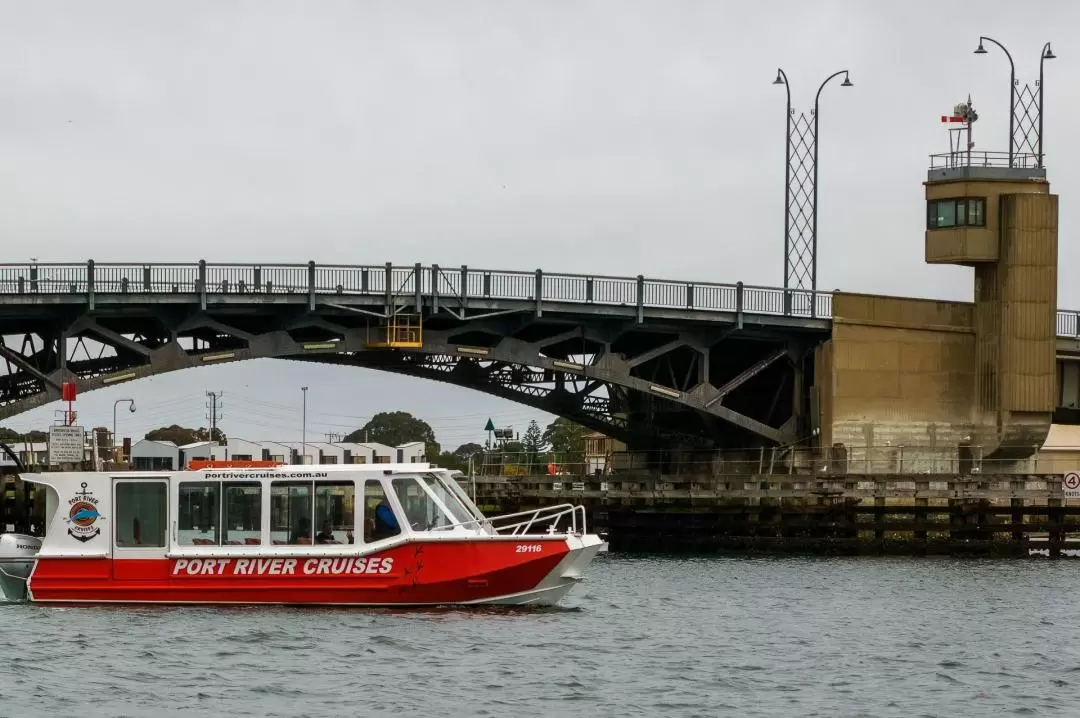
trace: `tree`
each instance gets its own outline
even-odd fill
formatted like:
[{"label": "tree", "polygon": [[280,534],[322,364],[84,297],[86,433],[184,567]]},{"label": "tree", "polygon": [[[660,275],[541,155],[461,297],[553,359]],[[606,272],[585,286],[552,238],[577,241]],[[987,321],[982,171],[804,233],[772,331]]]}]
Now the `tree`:
[{"label": "tree", "polygon": [[464,462],[455,452],[441,452],[433,463],[443,468],[454,470],[467,471],[467,458]]},{"label": "tree", "polygon": [[[184,427],[175,424],[170,426],[152,430],[145,435],[145,439],[157,441],[169,441],[179,446],[198,442],[211,440],[210,435],[210,430],[204,427],[196,429]],[[225,434],[216,427],[213,432],[213,440],[223,444],[226,440]]]},{"label": "tree", "polygon": [[461,445],[451,453],[455,456],[467,462],[470,456],[483,452],[483,447],[477,443],[470,442]]},{"label": "tree", "polygon": [[392,446],[397,446],[416,441],[425,442],[428,460],[435,462],[439,460],[440,448],[436,441],[433,429],[424,421],[402,411],[381,412],[373,416],[365,425],[344,437],[344,442],[374,442]]},{"label": "tree", "polygon": [[543,436],[544,443],[551,447],[554,462],[563,466],[569,471],[584,471],[585,436],[587,429],[564,418],[560,417],[546,427]]},{"label": "tree", "polygon": [[24,441],[34,443],[41,443],[48,441],[48,433],[37,430],[32,430],[24,434],[21,434],[11,429],[0,427],[0,441],[9,442],[20,442]]},{"label": "tree", "polygon": [[530,421],[523,438],[523,447],[526,454],[525,464],[530,473],[533,469],[534,465],[538,463],[538,457],[545,445],[543,432],[535,419]]}]

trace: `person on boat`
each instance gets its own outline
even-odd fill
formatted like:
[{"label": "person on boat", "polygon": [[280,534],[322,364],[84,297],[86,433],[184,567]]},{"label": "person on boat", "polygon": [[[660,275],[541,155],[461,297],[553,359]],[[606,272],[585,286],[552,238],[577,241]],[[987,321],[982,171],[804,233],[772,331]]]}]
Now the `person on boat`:
[{"label": "person on boat", "polygon": [[310,518],[302,517],[297,521],[297,527],[293,532],[288,543],[295,544],[311,544]]},{"label": "person on boat", "polygon": [[384,498],[376,507],[375,512],[375,528],[373,532],[373,540],[377,540],[396,535],[401,531],[393,511]]},{"label": "person on boat", "polygon": [[332,526],[330,521],[324,521],[320,531],[315,538],[315,543],[320,544],[340,543],[334,537]]}]

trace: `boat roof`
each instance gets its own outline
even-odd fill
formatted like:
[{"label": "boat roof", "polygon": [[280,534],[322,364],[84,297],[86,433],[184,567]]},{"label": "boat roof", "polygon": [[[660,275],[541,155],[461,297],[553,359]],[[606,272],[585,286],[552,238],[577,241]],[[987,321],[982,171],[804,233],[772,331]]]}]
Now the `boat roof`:
[{"label": "boat roof", "polygon": [[199,475],[209,479],[274,479],[278,477],[288,479],[318,478],[339,474],[356,474],[380,476],[398,474],[407,475],[435,472],[448,476],[452,475],[448,469],[418,462],[414,463],[348,464],[298,465],[289,464],[266,467],[237,467],[170,470],[130,470],[90,472],[50,472],[27,474],[22,477],[24,481],[56,487],[76,476],[90,476],[133,479],[158,477],[165,478],[175,477],[183,479],[198,480]]}]

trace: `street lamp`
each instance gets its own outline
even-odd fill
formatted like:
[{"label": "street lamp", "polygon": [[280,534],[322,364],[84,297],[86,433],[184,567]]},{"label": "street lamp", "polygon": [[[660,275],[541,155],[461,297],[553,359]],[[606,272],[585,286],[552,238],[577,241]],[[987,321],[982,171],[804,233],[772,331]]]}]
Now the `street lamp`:
[{"label": "street lamp", "polygon": [[306,465],[306,396],[308,388],[307,386],[301,387],[303,400],[302,407],[302,448],[301,463]]},{"label": "street lamp", "polygon": [[[1015,154],[1016,115],[1020,109],[1017,97],[1017,85],[1014,60],[1003,44],[994,39],[987,36],[980,36],[978,45],[973,54],[988,54],[983,42],[989,42],[996,46],[1004,52],[1010,64],[1010,90],[1009,147],[1008,152],[1009,166],[1012,167]],[[1043,105],[1044,64],[1045,60],[1057,58],[1051,48],[1051,42],[1046,42],[1042,50],[1040,57],[1037,105],[1038,112],[1037,135],[1036,140],[1038,144],[1036,155],[1039,168],[1043,166]],[[1031,147],[1032,143],[1028,140],[1027,144]]]},{"label": "street lamp", "polygon": [[136,409],[135,402],[133,399],[119,399],[114,402],[113,417],[113,427],[112,440],[113,446],[111,452],[115,461],[117,454],[117,449],[116,445],[117,441],[117,435],[116,431],[117,425],[117,409],[119,404],[124,403],[129,404],[129,413],[135,413]]},{"label": "street lamp", "polygon": [[1043,166],[1043,122],[1044,100],[1043,96],[1044,78],[1044,62],[1048,59],[1055,59],[1056,57],[1051,48],[1050,42],[1047,42],[1044,46],[1040,59],[1039,74],[1039,82],[1038,105],[1039,109],[1038,134],[1039,150],[1037,154],[1039,168]]},{"label": "street lamp", "polygon": [[[832,80],[843,75],[842,87],[853,87],[848,70],[838,71],[827,77],[820,85],[815,96],[813,111],[813,123],[808,138],[800,135],[808,129],[801,123],[796,124],[795,131],[800,137],[793,137],[791,95],[789,81],[784,71],[779,67],[773,85],[785,85],[787,99],[786,111],[785,198],[785,232],[784,289],[789,288],[789,275],[791,267],[791,244],[790,240],[792,201],[792,185],[791,166],[793,142],[798,139],[804,152],[809,139],[813,147],[812,158],[801,157],[801,164],[808,158],[812,166],[810,202],[811,228],[810,255],[808,263],[805,257],[799,257],[801,265],[809,264],[811,276],[811,292],[816,290],[817,211],[818,197],[817,187],[818,181],[818,142],[820,95],[825,86]],[[800,186],[801,194],[805,199],[806,195],[804,187]],[[812,313],[816,303],[812,298],[811,309]],[[801,120],[805,121],[805,116],[800,116]],[[807,213],[802,211],[803,217]]]},{"label": "street lamp", "polygon": [[973,54],[988,54],[984,46],[984,41],[994,44],[1004,52],[1009,62],[1010,66],[1009,96],[1010,100],[1009,135],[1008,157],[1009,161],[1009,167],[1013,167],[1014,149],[1015,115],[1016,107],[1016,85],[1015,64],[1011,55],[1007,49],[999,42],[990,37],[980,36],[978,46]]}]

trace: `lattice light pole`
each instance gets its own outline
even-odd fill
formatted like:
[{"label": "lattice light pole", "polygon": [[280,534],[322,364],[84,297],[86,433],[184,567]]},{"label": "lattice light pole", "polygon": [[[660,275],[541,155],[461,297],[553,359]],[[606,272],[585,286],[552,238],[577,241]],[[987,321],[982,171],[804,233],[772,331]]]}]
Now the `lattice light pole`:
[{"label": "lattice light pole", "polygon": [[[847,70],[835,72],[822,82],[816,93],[813,108],[808,117],[805,112],[795,115],[791,103],[791,91],[787,76],[782,69],[778,69],[777,76],[773,84],[784,85],[787,93],[786,115],[785,212],[784,288],[816,291],[817,281],[818,132],[820,115],[819,104],[822,90],[833,79],[843,75],[842,87],[853,87]],[[811,314],[815,304],[811,297]]]},{"label": "lattice light pole", "polygon": [[1019,88],[1012,56],[1001,43],[987,36],[981,36],[975,54],[988,54],[983,42],[989,42],[995,45],[1005,53],[1010,65],[1010,87],[1009,164],[1011,168],[1019,165],[1021,155],[1034,155],[1036,167],[1044,167],[1043,158],[1044,64],[1046,60],[1056,58],[1048,41],[1044,46],[1041,53],[1039,68],[1039,78],[1033,87],[1029,82]]}]

